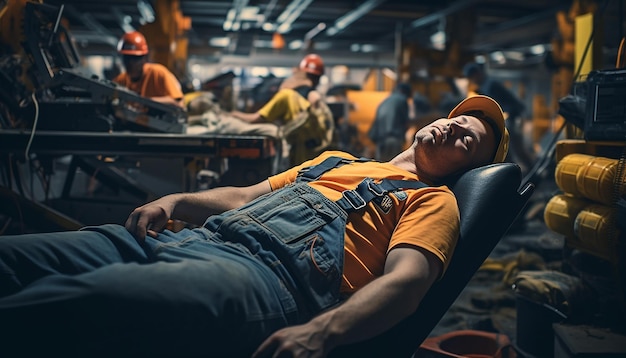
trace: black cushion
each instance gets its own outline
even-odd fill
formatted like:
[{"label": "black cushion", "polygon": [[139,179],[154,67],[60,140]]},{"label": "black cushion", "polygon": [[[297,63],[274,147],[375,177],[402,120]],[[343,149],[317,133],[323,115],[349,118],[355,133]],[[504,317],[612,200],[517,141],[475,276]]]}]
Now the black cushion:
[{"label": "black cushion", "polygon": [[427,337],[470,280],[474,274],[515,220],[528,201],[534,189],[533,184],[528,183],[521,187],[521,169],[514,163],[498,163],[474,169],[462,175],[451,187],[457,198],[461,218],[460,237],[448,269],[443,278],[434,284],[422,301],[416,312],[383,334],[366,341],[338,348],[332,352],[331,357],[410,357]]}]

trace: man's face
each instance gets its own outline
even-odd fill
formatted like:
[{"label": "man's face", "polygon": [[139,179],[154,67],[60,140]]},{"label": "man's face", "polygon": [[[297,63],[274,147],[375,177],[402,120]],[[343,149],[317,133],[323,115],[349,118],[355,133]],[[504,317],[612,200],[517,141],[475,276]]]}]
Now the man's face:
[{"label": "man's face", "polygon": [[145,62],[145,56],[138,56],[124,55],[122,59],[123,60],[123,64],[125,68],[128,75],[133,82],[138,81],[142,77],[143,73],[143,66]]},{"label": "man's face", "polygon": [[440,179],[458,172],[490,163],[493,157],[496,145],[494,132],[490,125],[485,121],[470,115],[462,115],[450,119],[444,118],[435,121],[417,131],[415,135],[414,146],[416,164],[420,171],[433,179]]}]

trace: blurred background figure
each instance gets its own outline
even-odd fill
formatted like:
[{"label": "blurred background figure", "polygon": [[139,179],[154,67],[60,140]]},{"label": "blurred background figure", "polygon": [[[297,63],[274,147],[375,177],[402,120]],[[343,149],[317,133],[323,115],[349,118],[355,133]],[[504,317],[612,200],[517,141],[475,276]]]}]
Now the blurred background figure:
[{"label": "blurred background figure", "polygon": [[178,106],[183,108],[183,93],[179,80],[164,66],[157,63],[151,63],[148,58],[149,48],[145,37],[140,32],[135,31],[124,34],[118,44],[117,51],[121,55],[125,71],[119,74],[113,81],[143,96],[160,103]]},{"label": "blurred background figure", "polygon": [[[294,166],[314,157],[329,147],[333,141],[334,127],[334,121],[331,111],[321,95],[316,89],[324,72],[324,63],[321,57],[315,54],[308,54],[300,62],[298,67],[294,69],[292,76],[284,80],[277,93],[264,105],[257,112],[249,113],[235,110],[229,113],[230,116],[240,120],[240,122],[232,122],[237,126],[231,126],[230,132],[241,133],[247,129],[249,124],[273,123],[280,127],[278,135],[286,140],[289,147],[288,152],[289,166]],[[225,120],[224,116],[221,120]]]},{"label": "blurred background figure", "polygon": [[487,74],[483,65],[472,62],[465,65],[463,69],[464,76],[469,80],[470,92],[472,88],[477,94],[486,95],[495,99],[501,106],[503,110],[507,115],[506,125],[510,135],[510,148],[507,160],[512,161],[520,165],[524,171],[531,167],[533,161],[529,151],[525,148],[523,130],[523,120],[522,115],[525,110],[525,106],[523,102],[498,80],[494,79]]},{"label": "blurred background figure", "polygon": [[403,150],[405,139],[405,132],[407,131],[410,118],[408,113],[410,112],[408,99],[411,98],[412,92],[410,85],[406,83],[399,83],[391,95],[381,102],[377,109],[374,121],[368,133],[369,138],[376,144],[375,159],[381,161],[387,161],[394,157],[397,153]]}]

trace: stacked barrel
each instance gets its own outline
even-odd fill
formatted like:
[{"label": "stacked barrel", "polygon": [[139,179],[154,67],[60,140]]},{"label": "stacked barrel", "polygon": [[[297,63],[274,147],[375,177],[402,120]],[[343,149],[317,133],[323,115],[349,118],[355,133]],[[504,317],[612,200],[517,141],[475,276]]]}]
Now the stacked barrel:
[{"label": "stacked barrel", "polygon": [[545,224],[552,230],[565,236],[567,245],[580,250],[613,262],[616,260],[617,244],[619,233],[616,221],[617,214],[615,206],[615,201],[626,194],[626,187],[618,160],[609,158],[584,154],[575,153],[564,156],[557,164],[555,175],[555,180],[562,193],[552,197],[546,206],[544,213]]}]

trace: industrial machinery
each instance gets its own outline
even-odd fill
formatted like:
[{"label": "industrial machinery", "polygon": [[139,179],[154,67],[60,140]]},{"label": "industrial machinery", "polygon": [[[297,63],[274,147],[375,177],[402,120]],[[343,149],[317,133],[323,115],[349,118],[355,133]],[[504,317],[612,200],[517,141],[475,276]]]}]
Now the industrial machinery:
[{"label": "industrial machinery", "polygon": [[185,112],[179,107],[162,104],[141,96],[110,81],[81,72],[78,68],[80,58],[69,33],[61,23],[63,8],[32,2],[27,2],[23,5],[20,46],[11,46],[14,53],[3,54],[0,64],[0,75],[4,79],[0,98],[8,105],[14,116],[27,117],[28,111],[14,111],[32,101],[37,101],[41,120],[36,129],[65,130],[106,131],[125,129],[140,131],[175,133],[184,133],[186,120]]},{"label": "industrial machinery", "polygon": [[[84,72],[80,66],[81,60],[70,33],[63,25],[63,6],[58,7],[31,0],[7,0],[0,3],[0,201],[12,205],[1,205],[0,216],[8,215],[41,229],[72,229],[81,225],[108,222],[123,222],[131,209],[161,195],[177,191],[191,191],[206,187],[206,178],[211,178],[211,185],[245,185],[258,182],[272,173],[276,151],[273,137],[219,134],[186,135],[187,113],[177,106],[163,104],[141,96],[113,82]],[[59,171],[65,174],[60,195],[51,189]],[[35,187],[33,179],[44,189]]]}]

